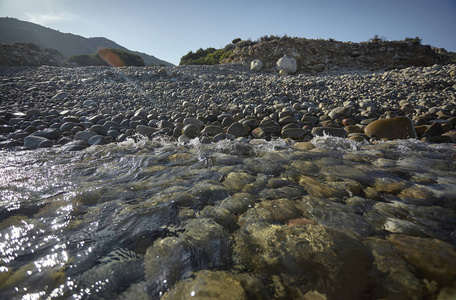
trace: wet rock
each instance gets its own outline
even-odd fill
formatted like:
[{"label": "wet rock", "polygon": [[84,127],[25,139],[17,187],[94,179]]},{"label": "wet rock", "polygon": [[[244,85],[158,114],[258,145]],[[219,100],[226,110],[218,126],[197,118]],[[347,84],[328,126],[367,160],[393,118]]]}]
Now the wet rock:
[{"label": "wet rock", "polygon": [[215,221],[218,224],[222,226],[227,230],[231,232],[232,232],[238,229],[239,227],[237,224],[237,218],[235,218],[233,214],[227,209],[219,206],[207,206],[200,212],[199,217],[211,219]]},{"label": "wet rock", "polygon": [[[27,136],[24,140],[24,147],[31,149],[36,149],[40,144],[41,143],[45,141],[50,141],[50,140],[44,137],[34,136]],[[51,142],[52,144],[52,141]]]},{"label": "wet rock", "polygon": [[92,136],[87,142],[91,145],[105,145],[109,143],[110,141],[111,140],[107,137],[100,135],[94,135],[96,136]]},{"label": "wet rock", "polygon": [[58,140],[60,137],[60,131],[57,129],[51,129],[47,128],[47,129],[37,131],[31,134],[34,136],[42,137],[46,138],[50,140]]},{"label": "wet rock", "polygon": [[78,131],[75,136],[75,140],[78,140],[88,142],[89,139],[94,136],[97,135],[95,132],[89,131]]},{"label": "wet rock", "polygon": [[417,138],[413,123],[409,118],[405,117],[396,117],[394,118],[377,120],[367,125],[364,130],[365,134],[369,137],[374,137],[382,139],[386,139],[390,140],[395,139],[402,139]]},{"label": "wet rock", "polygon": [[66,144],[68,152],[69,151],[78,151],[83,150],[89,147],[91,145],[86,142],[88,141],[80,140],[76,140],[72,142]]},{"label": "wet rock", "polygon": [[224,132],[223,128],[219,126],[212,125],[208,125],[204,127],[204,128],[201,132],[201,134],[209,136],[215,136]]},{"label": "wet rock", "polygon": [[396,194],[403,190],[406,187],[406,183],[397,179],[384,177],[376,177],[373,186],[376,190],[380,192],[384,192],[392,194]]},{"label": "wet rock", "polygon": [[365,243],[370,249],[374,258],[373,270],[372,271],[373,275],[372,282],[375,282],[375,286],[371,288],[372,298],[381,299],[400,299],[404,298],[411,299],[424,299],[430,296],[424,283],[417,277],[415,268],[402,259],[397,250],[386,240],[376,237],[370,237],[366,239]]},{"label": "wet rock", "polygon": [[293,145],[292,148],[302,151],[306,151],[314,149],[315,147],[316,146],[309,142],[298,142]]},{"label": "wet rock", "polygon": [[222,200],[229,195],[225,187],[220,184],[219,182],[215,181],[208,180],[204,180],[199,182],[195,184],[189,192],[196,197],[200,199],[201,205],[203,205],[207,203],[212,204],[217,201]]},{"label": "wet rock", "polygon": [[[234,245],[235,261],[238,265],[246,266],[255,273],[264,274],[272,280],[274,275],[283,287],[287,298],[298,298],[311,290],[317,290],[321,293],[326,294],[329,299],[356,299],[366,287],[366,275],[370,264],[367,252],[362,243],[362,239],[356,234],[347,230],[343,232],[336,229],[317,225],[301,226],[272,225],[257,223],[250,223],[236,232]],[[349,273],[353,276],[345,276]]]},{"label": "wet rock", "polygon": [[184,126],[182,130],[182,134],[186,136],[191,139],[195,138],[196,137],[200,134],[199,130],[197,126],[193,124],[189,124]]},{"label": "wet rock", "polygon": [[301,176],[299,183],[310,195],[317,197],[330,198],[339,197],[343,196],[344,192],[340,190],[330,186],[330,185],[310,176]]},{"label": "wet rock", "polygon": [[343,128],[325,127],[314,127],[311,133],[314,135],[319,136],[328,135],[332,136],[345,138],[347,136],[347,132]]},{"label": "wet rock", "polygon": [[[304,196],[301,200],[296,201],[295,205],[301,212],[302,216],[307,219],[315,221],[316,223],[337,229],[346,229],[351,230],[362,236],[370,236],[374,231],[374,227],[366,221],[363,217],[359,215],[356,207],[346,205],[326,199],[309,196]],[[367,202],[363,198],[359,198],[365,203]]]},{"label": "wet rock", "polygon": [[136,129],[138,133],[139,134],[149,137],[156,132],[157,132],[157,130],[156,128],[144,125],[138,125],[136,128]]},{"label": "wet rock", "polygon": [[387,218],[384,225],[383,224],[383,229],[387,230],[388,232],[395,233],[400,233],[409,235],[413,236],[417,236],[426,237],[426,235],[421,227],[409,221],[393,218]]},{"label": "wet rock", "polygon": [[208,268],[222,268],[230,264],[231,260],[231,249],[229,245],[229,234],[224,228],[213,221],[209,219],[194,219],[187,222],[183,227],[184,231],[176,235],[156,240],[152,246],[148,248],[144,260],[145,277],[152,289],[152,294],[158,295],[164,292],[171,287],[179,280],[185,278],[193,272]]},{"label": "wet rock", "polygon": [[358,168],[340,164],[341,165],[335,165],[323,166],[320,172],[328,177],[339,179],[349,179],[357,181],[363,184],[368,184],[373,182],[373,178],[369,175],[359,169]]},{"label": "wet rock", "polygon": [[253,223],[257,222],[268,223],[278,223],[285,224],[288,220],[297,218],[301,216],[301,212],[295,206],[293,200],[285,199],[279,199],[277,200],[269,200],[263,201],[259,203],[245,212],[239,219],[239,225],[243,226],[247,223]]},{"label": "wet rock", "polygon": [[202,270],[204,271],[197,272],[193,274],[192,278],[185,279],[178,282],[172,289],[165,293],[161,299],[168,300],[177,299],[208,299],[206,300],[215,299],[240,299],[238,300],[248,299],[248,297],[242,283],[236,279],[236,277],[224,271],[216,271]]},{"label": "wet rock", "polygon": [[232,135],[236,137],[242,137],[247,135],[248,133],[248,132],[245,126],[237,122],[235,122],[229,126],[227,130],[227,133]]},{"label": "wet rock", "polygon": [[250,208],[254,206],[254,205],[257,201],[256,197],[249,193],[237,193],[225,199],[221,202],[220,207],[227,209],[230,213],[235,214],[241,214],[243,213]]},{"label": "wet rock", "polygon": [[245,172],[232,172],[227,175],[227,176],[223,182],[223,184],[228,191],[241,191],[244,186],[249,183],[253,182],[255,179],[255,177]]},{"label": "wet rock", "polygon": [[388,236],[388,240],[400,254],[402,258],[415,267],[420,275],[430,281],[434,280],[442,286],[451,286],[455,284],[456,280],[456,250],[449,244],[437,239],[416,237],[397,234]]},{"label": "wet rock", "polygon": [[194,118],[185,118],[183,121],[184,126],[187,125],[193,124],[198,130],[199,132],[204,125],[204,124],[201,120]]},{"label": "wet rock", "polygon": [[285,128],[287,129],[283,129],[281,133],[284,138],[289,138],[297,140],[301,139],[306,135],[306,131],[300,128]]}]

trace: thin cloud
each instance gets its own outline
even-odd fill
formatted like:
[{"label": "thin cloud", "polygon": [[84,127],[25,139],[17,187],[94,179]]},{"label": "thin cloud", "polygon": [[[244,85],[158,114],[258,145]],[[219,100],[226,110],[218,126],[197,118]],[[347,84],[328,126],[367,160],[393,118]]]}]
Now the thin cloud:
[{"label": "thin cloud", "polygon": [[48,13],[49,14],[37,13],[30,13],[26,12],[25,15],[27,16],[27,20],[33,23],[44,25],[48,25],[54,23],[71,20],[75,18],[75,16],[71,14],[65,13],[54,14]]}]

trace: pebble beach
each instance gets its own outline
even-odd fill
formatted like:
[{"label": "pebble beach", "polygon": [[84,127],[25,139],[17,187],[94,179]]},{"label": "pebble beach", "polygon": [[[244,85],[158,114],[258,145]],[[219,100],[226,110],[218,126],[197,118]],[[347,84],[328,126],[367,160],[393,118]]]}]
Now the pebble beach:
[{"label": "pebble beach", "polygon": [[0,67],[0,298],[20,299],[26,297],[90,299],[189,299],[196,296],[218,299],[451,299],[456,296],[456,146],[456,65],[449,64],[380,71],[336,69],[314,75],[302,74],[279,76],[275,73],[256,72],[243,65],[156,67]]}]

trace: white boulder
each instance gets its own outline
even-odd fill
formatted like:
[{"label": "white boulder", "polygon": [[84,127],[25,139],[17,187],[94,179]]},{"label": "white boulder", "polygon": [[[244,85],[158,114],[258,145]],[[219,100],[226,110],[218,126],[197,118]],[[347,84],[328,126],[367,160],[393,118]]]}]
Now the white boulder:
[{"label": "white boulder", "polygon": [[297,69],[297,60],[293,57],[289,55],[285,55],[277,61],[276,66],[276,67],[279,72],[283,70],[284,73],[290,74],[295,73]]},{"label": "white boulder", "polygon": [[251,62],[250,70],[251,69],[253,71],[260,71],[263,66],[263,62],[261,60],[257,59],[256,59]]}]

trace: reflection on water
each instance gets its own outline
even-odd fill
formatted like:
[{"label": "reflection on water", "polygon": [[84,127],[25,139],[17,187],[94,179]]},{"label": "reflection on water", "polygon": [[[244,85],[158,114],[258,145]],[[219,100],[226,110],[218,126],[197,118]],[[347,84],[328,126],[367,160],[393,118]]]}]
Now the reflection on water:
[{"label": "reflection on water", "polygon": [[[425,172],[429,182],[421,182],[424,192],[434,195],[450,195],[455,193],[455,147],[450,145],[426,145],[419,142],[405,141],[371,147],[367,145],[327,137],[315,139],[312,143],[318,148],[306,150],[293,148],[293,143],[281,140],[270,142],[256,141],[249,144],[225,141],[209,145],[199,144],[195,139],[185,146],[160,140],[134,142],[130,140],[123,143],[90,148],[81,152],[67,152],[64,148],[16,152],[0,152],[0,298],[29,299],[54,298],[59,297],[79,299],[99,293],[105,297],[120,295],[133,284],[144,282],[144,256],[148,248],[158,239],[179,237],[186,220],[196,218],[205,207],[216,206],[223,200],[239,191],[236,185],[241,185],[260,202],[264,199],[274,199],[274,191],[288,191],[296,197],[307,192],[299,188],[297,175],[310,175],[335,163],[358,169],[367,174],[404,180],[426,181],[419,174]],[[233,267],[231,261],[213,263],[204,259],[187,258],[197,271],[219,265],[226,269]],[[153,286],[152,290],[161,293],[169,288],[169,277],[165,277],[161,283]],[[240,224],[230,220],[220,221],[213,211],[217,223],[226,222],[228,230],[235,231]],[[299,169],[290,167],[290,161],[305,161],[313,164],[300,164]],[[354,174],[349,176],[365,185],[371,184]],[[353,197],[353,193],[363,194],[354,189],[339,197]],[[437,230],[435,234],[442,239],[447,238],[446,232]],[[345,177],[334,168],[332,176]],[[253,202],[246,204],[245,210],[254,206]],[[331,180],[328,174],[320,180]],[[240,216],[233,213],[233,220]]]}]

